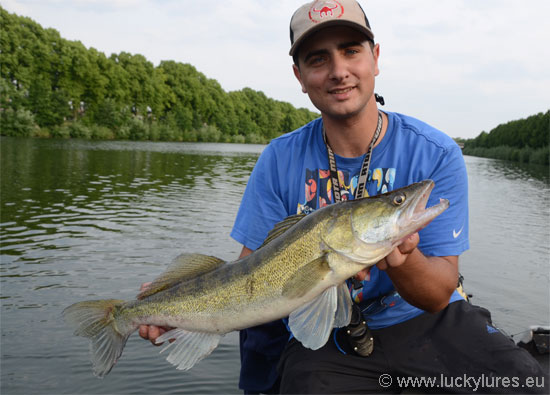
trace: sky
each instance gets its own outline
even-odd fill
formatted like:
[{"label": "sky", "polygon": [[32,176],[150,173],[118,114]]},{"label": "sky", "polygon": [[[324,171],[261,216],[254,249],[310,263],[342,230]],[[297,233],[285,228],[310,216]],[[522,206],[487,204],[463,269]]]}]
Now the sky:
[{"label": "sky", "polygon": [[[360,0],[381,49],[379,62],[380,74],[377,78],[375,91],[385,98],[386,104],[383,109],[407,114],[431,124],[452,137],[472,138],[503,123],[550,110],[550,0]],[[263,92],[269,97],[316,111],[292,74],[292,60],[289,54],[289,18],[305,0],[0,0],[1,6],[10,12],[29,17],[44,27],[57,29],[64,39],[79,41],[106,54],[125,52],[143,55],[156,66],[164,59],[190,63],[209,78],[216,79],[227,92],[248,87]]]}]

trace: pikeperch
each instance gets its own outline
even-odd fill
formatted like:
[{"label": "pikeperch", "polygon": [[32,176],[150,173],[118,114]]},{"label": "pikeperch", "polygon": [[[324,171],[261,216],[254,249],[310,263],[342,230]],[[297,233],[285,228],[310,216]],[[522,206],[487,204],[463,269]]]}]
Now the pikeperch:
[{"label": "pikeperch", "polygon": [[72,305],[64,310],[63,315],[68,324],[74,327],[76,335],[90,338],[94,373],[101,378],[108,373],[121,355],[128,337],[142,324],[176,327],[156,340],[177,339],[166,347],[172,350],[166,359],[180,369],[188,369],[215,349],[222,335],[229,332],[288,317],[288,324],[296,339],[308,348],[317,349],[325,344],[333,328],[348,325],[351,313],[351,299],[345,281],[363,269],[373,265],[386,256],[409,235],[421,229],[448,207],[450,202],[442,198],[434,207],[424,208],[435,182],[426,180],[382,195],[342,202],[324,207],[308,215],[294,215],[277,224],[269,234],[261,247],[248,256],[233,262],[226,262],[215,257],[198,254],[183,254],[177,257],[168,269],[133,301],[113,300],[84,301]]}]

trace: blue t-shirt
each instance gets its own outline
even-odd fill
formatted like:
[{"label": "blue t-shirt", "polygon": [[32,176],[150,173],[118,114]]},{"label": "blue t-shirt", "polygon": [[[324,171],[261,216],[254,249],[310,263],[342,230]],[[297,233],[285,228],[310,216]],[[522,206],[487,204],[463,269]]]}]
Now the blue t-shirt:
[{"label": "blue t-shirt", "polygon": [[[420,232],[419,249],[427,256],[440,256],[459,255],[469,248],[468,231],[468,198],[466,169],[460,148],[450,137],[417,119],[396,113],[386,112],[389,122],[385,136],[379,144],[373,149],[366,189],[367,194],[371,196],[393,190],[426,179],[434,179],[435,185],[426,206],[437,204],[440,198],[448,199],[451,206]],[[275,224],[290,215],[298,213],[309,213],[325,205],[333,203],[326,146],[322,136],[322,119],[318,118],[297,130],[273,140],[262,153],[249,179],[231,235],[236,240],[252,250],[257,249]],[[369,328],[377,329],[393,325],[415,317],[423,312],[400,298],[393,298],[388,307],[367,317]],[[336,155],[342,199],[353,199],[363,157],[347,158]],[[353,299],[359,303],[391,292],[394,288],[389,276],[374,265],[360,292],[352,292]],[[463,298],[455,291],[452,296],[450,302]]]}]

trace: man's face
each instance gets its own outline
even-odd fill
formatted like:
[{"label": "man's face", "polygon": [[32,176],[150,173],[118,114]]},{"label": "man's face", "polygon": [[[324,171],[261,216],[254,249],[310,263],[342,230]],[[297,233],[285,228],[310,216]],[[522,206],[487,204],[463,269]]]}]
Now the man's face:
[{"label": "man's face", "polygon": [[378,63],[379,48],[377,44],[372,51],[365,36],[356,30],[345,26],[324,28],[310,37],[299,48],[298,67],[294,64],[294,72],[302,87],[302,91],[307,94],[312,102],[321,112],[325,116],[336,118],[349,118],[361,113],[366,107],[374,92],[374,77],[379,74]]}]

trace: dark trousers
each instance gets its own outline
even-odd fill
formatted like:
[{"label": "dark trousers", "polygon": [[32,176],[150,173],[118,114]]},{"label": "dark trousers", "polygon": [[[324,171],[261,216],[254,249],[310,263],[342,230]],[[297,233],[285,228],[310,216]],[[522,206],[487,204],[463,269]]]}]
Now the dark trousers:
[{"label": "dark trousers", "polygon": [[285,348],[279,364],[281,379],[280,393],[399,393],[403,392],[422,393],[549,393],[548,372],[543,372],[538,362],[526,351],[516,346],[510,339],[492,326],[490,314],[487,310],[461,301],[450,304],[447,308],[436,314],[425,313],[406,322],[378,330],[372,330],[374,341],[374,352],[368,357],[357,356],[348,346],[342,330],[338,331],[336,340],[346,354],[337,349],[333,336],[322,349],[313,351],[304,347],[294,339]]}]

